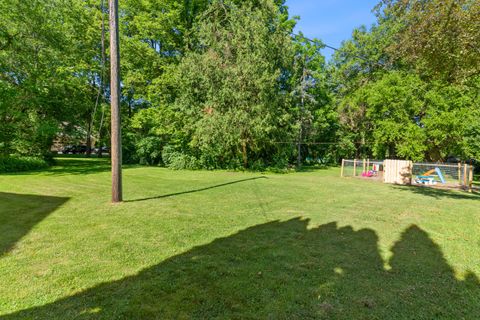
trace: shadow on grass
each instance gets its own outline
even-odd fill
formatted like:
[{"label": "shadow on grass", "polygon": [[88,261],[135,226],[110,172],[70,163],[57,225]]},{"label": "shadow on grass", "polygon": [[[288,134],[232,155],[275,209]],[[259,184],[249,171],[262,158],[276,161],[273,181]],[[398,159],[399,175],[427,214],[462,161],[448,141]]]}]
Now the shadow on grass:
[{"label": "shadow on grass", "polygon": [[102,158],[101,159],[95,158],[69,158],[55,158],[55,165],[48,170],[47,173],[57,175],[67,174],[70,175],[80,175],[93,174],[103,172],[109,172],[111,169],[110,160]]},{"label": "shadow on grass", "polygon": [[386,269],[377,247],[378,238],[374,230],[366,229],[356,231],[349,227],[339,227],[333,223],[309,230],[308,220],[295,219],[285,222],[273,222],[252,227],[233,235],[193,249],[124,279],[103,284],[49,304],[17,312],[0,318],[5,320],[20,319],[210,319],[218,318],[227,319],[478,319],[480,302],[479,279],[471,272],[464,280],[457,280],[439,248],[424,231],[413,225],[403,232],[401,239],[391,248],[393,256],[388,262],[390,268]]},{"label": "shadow on grass", "polygon": [[314,172],[324,170],[328,170],[332,168],[333,168],[337,167],[333,165],[303,165],[303,166],[295,168],[295,172]]},{"label": "shadow on grass", "polygon": [[45,196],[27,195],[0,192],[0,257],[12,249],[18,241],[24,236],[38,223],[66,202],[68,198],[55,197]]},{"label": "shadow on grass", "polygon": [[138,202],[152,200],[165,198],[172,197],[180,195],[200,192],[213,189],[222,187],[236,184],[261,179],[269,179],[265,176],[261,176],[259,177],[250,178],[229,182],[220,184],[212,186],[185,191],[162,195],[157,196],[131,200],[127,200],[124,202]]},{"label": "shadow on grass", "polygon": [[83,175],[99,173],[103,172],[107,172],[111,170],[110,161],[109,159],[100,158],[85,158],[64,157],[60,158],[55,158],[54,165],[48,169],[27,171],[22,172],[6,173],[0,175],[36,175],[40,173],[43,175]]},{"label": "shadow on grass", "polygon": [[400,191],[412,193],[437,199],[449,198],[459,200],[480,200],[480,193],[476,192],[469,193],[468,191],[454,190],[439,189],[426,186],[406,186],[394,185],[393,188]]}]

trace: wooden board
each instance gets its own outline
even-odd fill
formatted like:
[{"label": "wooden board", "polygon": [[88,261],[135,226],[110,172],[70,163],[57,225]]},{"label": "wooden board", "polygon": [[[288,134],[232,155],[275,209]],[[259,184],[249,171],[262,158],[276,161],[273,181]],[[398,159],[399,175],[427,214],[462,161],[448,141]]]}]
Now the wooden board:
[{"label": "wooden board", "polygon": [[384,182],[387,183],[394,184],[407,185],[411,184],[412,180],[412,170],[413,164],[411,161],[399,160],[384,160]]}]

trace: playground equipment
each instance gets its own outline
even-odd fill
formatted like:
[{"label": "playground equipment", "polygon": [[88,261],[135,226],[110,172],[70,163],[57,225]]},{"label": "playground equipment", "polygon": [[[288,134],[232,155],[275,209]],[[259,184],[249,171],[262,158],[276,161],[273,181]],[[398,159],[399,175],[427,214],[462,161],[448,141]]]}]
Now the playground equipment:
[{"label": "playground equipment", "polygon": [[[415,182],[419,184],[430,185],[435,185],[439,182],[443,183],[441,184],[446,184],[446,181],[443,174],[440,169],[437,166],[436,168],[423,173],[423,174],[416,176]],[[439,177],[437,178],[441,181],[436,181],[435,177]]]},{"label": "playground equipment", "polygon": [[458,188],[472,192],[474,188],[473,183],[473,175],[474,169],[472,165],[465,163],[425,163],[400,160],[393,160],[389,159],[383,160],[359,159],[342,159],[341,177],[360,177],[392,184],[405,185],[419,185],[444,188]]},{"label": "playground equipment", "polygon": [[[380,169],[378,164],[373,164],[371,170],[365,171],[362,173],[362,177],[372,178],[373,177],[377,177],[378,175],[379,169]],[[368,169],[370,169],[369,167]]]}]

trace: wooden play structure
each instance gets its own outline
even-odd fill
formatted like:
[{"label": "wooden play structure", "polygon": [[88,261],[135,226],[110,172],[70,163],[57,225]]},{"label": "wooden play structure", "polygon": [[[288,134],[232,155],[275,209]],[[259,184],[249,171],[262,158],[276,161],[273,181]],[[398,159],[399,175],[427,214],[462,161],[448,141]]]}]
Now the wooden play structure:
[{"label": "wooden play structure", "polygon": [[389,159],[385,160],[355,159],[351,160],[346,159],[342,160],[341,177],[355,177],[380,181],[386,183],[402,185],[412,185],[427,186],[441,188],[460,188],[466,190],[472,191],[473,179],[473,166],[461,163],[455,164],[433,163],[416,163],[406,160],[393,160]]}]

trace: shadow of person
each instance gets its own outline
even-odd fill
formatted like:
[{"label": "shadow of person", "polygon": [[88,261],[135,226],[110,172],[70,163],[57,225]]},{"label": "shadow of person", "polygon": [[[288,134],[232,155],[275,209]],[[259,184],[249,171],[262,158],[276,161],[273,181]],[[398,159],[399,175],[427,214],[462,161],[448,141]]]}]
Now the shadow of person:
[{"label": "shadow of person", "polygon": [[458,281],[437,247],[422,230],[413,226],[405,232],[402,238],[393,248],[392,269],[386,270],[377,246],[378,238],[374,231],[366,229],[356,231],[350,227],[338,227],[334,222],[309,230],[309,220],[294,219],[282,222],[278,221],[252,227],[225,238],[218,239],[209,244],[192,249],[132,276],[114,282],[102,284],[80,293],[49,304],[17,312],[0,318],[5,319],[161,319],[369,319],[424,319],[451,318],[476,319],[480,294],[478,279],[472,274],[466,281]]},{"label": "shadow of person", "polygon": [[417,226],[410,226],[402,235],[401,240],[394,245],[392,249],[393,256],[390,261],[391,268],[389,275],[395,281],[391,285],[391,289],[398,299],[392,299],[390,306],[398,310],[416,310],[415,319],[480,319],[480,284],[477,277],[472,273],[468,273],[464,281],[457,280],[452,269],[447,262],[438,246],[429,238],[428,234]]},{"label": "shadow of person", "polygon": [[29,195],[9,193],[0,192],[0,257],[12,249],[18,241],[25,235],[38,223],[66,202],[69,198],[47,196]]}]

